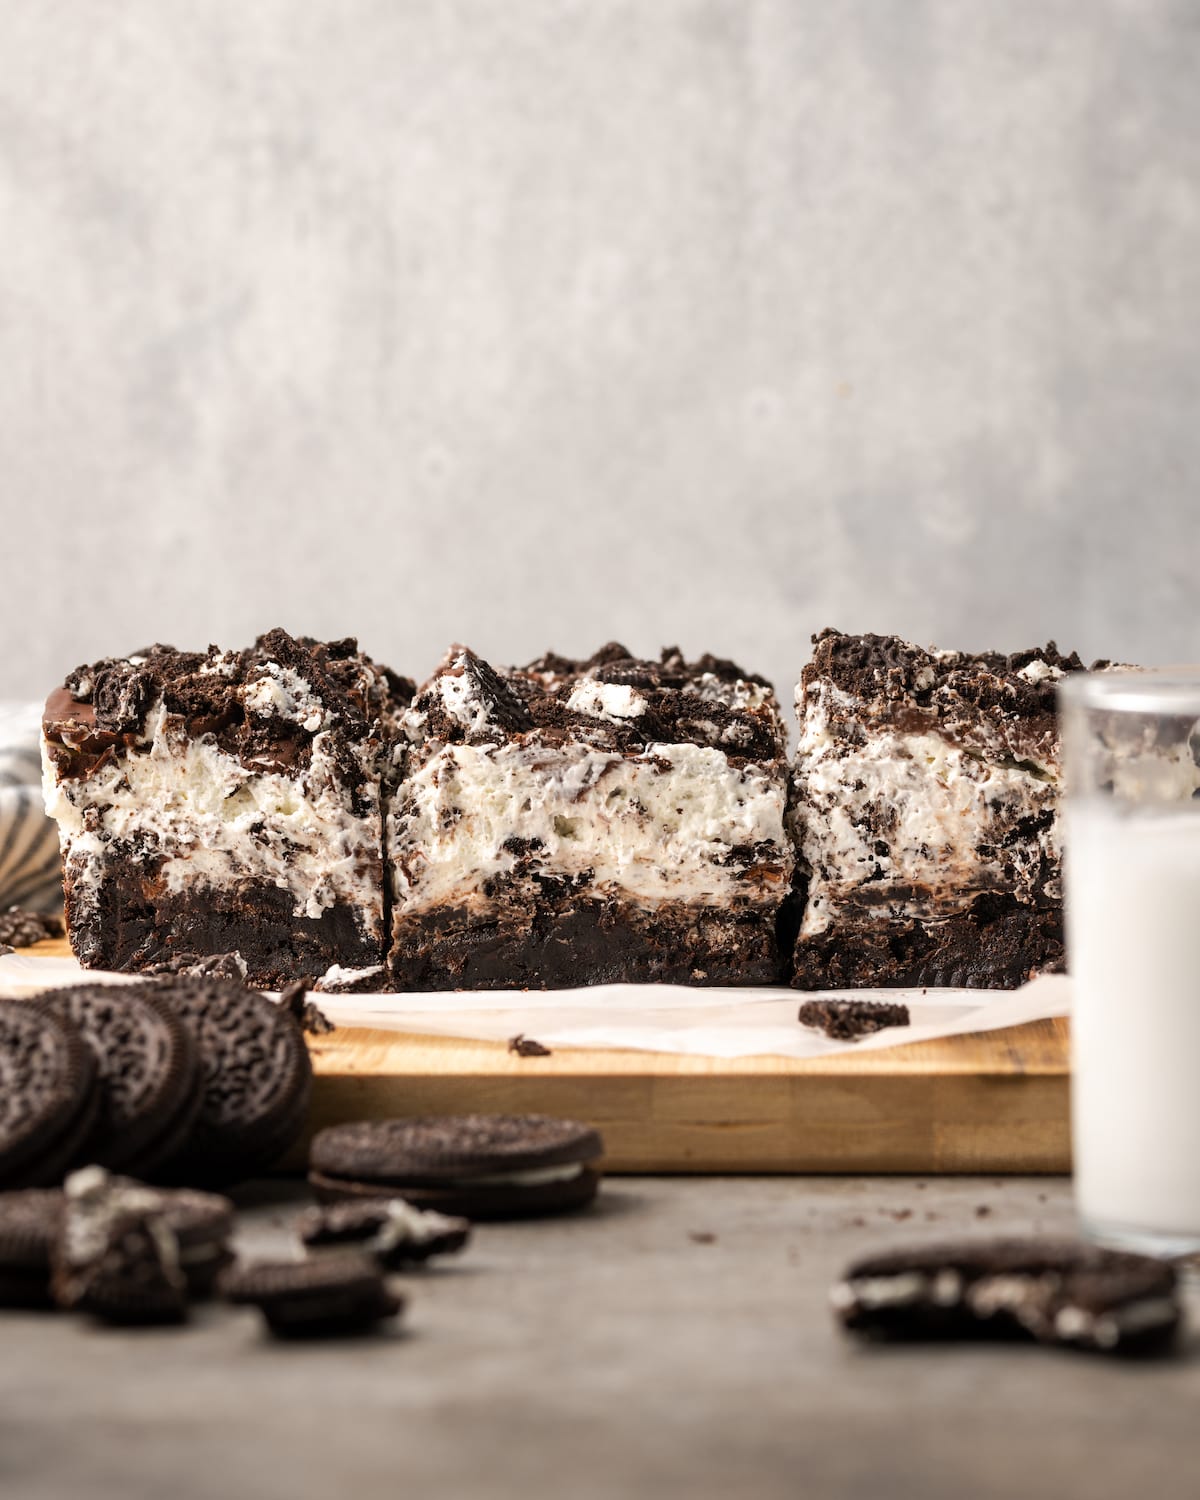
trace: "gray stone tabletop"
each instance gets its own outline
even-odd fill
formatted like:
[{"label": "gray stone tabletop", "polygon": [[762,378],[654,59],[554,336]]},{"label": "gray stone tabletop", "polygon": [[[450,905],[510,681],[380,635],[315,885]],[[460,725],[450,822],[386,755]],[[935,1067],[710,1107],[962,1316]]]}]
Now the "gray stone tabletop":
[{"label": "gray stone tabletop", "polygon": [[[1136,1365],[1026,1347],[859,1348],[837,1333],[827,1309],[828,1286],[851,1255],[931,1236],[1070,1229],[1070,1184],[1063,1179],[767,1178],[715,1179],[613,1178],[595,1211],[573,1219],[481,1228],[463,1256],[402,1279],[411,1300],[402,1329],[373,1339],[304,1346],[268,1343],[252,1310],[206,1307],[184,1331],[111,1332],[67,1316],[6,1314],[0,1322],[0,1493],[8,1500],[245,1500],[438,1496],[438,1500],[631,1497],[878,1497],[1195,1496],[1200,1478],[1200,1338],[1188,1338],[1174,1359]],[[302,1186],[279,1181],[244,1192],[239,1247],[248,1255],[286,1252]]]}]

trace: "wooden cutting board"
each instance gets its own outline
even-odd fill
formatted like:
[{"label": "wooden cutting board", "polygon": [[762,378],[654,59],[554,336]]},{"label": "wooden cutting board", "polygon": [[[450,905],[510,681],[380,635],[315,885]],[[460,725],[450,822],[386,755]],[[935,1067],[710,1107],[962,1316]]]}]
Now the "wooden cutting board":
[{"label": "wooden cutting board", "polygon": [[[499,1043],[411,1035],[385,1030],[341,1029],[312,1041],[315,1083],[312,1130],[347,1119],[433,1113],[541,1112],[587,1119],[603,1131],[609,1170],[621,1172],[808,1172],[1019,1173],[1070,1171],[1068,1033],[1065,1020],[1045,1020],[1009,1029],[811,1060],[759,1057],[728,1060],[632,1051],[559,1048],[548,1058],[519,1058]],[[42,943],[30,954],[68,955],[64,941]]]}]

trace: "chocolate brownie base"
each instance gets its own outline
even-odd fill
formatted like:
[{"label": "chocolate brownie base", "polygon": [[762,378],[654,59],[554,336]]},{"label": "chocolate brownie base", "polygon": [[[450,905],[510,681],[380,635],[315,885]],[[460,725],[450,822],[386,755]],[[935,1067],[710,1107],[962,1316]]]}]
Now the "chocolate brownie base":
[{"label": "chocolate brownie base", "polygon": [[449,907],[406,918],[391,954],[392,984],[399,989],[430,990],[530,988],[549,989],[623,982],[734,985],[778,983],[783,979],[781,952],[772,921],[757,909],[738,914],[726,909],[666,903],[653,911],[614,900],[566,900],[552,909],[507,906],[483,916]]},{"label": "chocolate brownie base", "polygon": [[246,966],[246,982],[255,987],[280,989],[298,974],[319,975],[335,965],[356,968],[377,967],[383,988],[381,941],[364,938],[352,908],[335,905],[316,918],[295,915],[290,893],[267,883],[246,884],[234,890],[199,886],[174,894],[161,890],[152,875],[148,879],[133,865],[112,869],[89,912],[76,923],[68,897],[68,919],[74,951],[83,967],[140,973],[155,965],[215,953],[239,953]]},{"label": "chocolate brownie base", "polygon": [[1056,971],[1063,967],[1064,944],[1060,911],[1030,909],[1010,900],[980,898],[967,913],[925,923],[914,919],[843,921],[829,931],[801,939],[796,945],[792,986],[802,990],[915,987],[992,988],[1015,989],[1040,972]]}]

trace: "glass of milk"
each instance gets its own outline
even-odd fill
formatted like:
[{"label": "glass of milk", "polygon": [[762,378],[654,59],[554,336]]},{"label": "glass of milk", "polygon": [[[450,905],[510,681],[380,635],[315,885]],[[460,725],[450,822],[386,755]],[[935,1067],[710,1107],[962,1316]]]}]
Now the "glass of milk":
[{"label": "glass of milk", "polygon": [[1168,1256],[1200,1252],[1200,673],[1115,670],[1071,675],[1060,687],[1066,791],[1065,856],[1068,969],[1072,979],[1073,1135],[1076,1201],[1085,1234],[1104,1243]]}]

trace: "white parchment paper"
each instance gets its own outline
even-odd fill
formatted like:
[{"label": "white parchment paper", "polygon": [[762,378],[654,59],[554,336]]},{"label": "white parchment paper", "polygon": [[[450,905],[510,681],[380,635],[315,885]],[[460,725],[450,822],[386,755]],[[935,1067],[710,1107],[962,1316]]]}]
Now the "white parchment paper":
[{"label": "white parchment paper", "polygon": [[[995,1029],[1069,1013],[1070,984],[1066,976],[1047,974],[1014,991],[951,989],[824,992],[828,997],[885,999],[907,1003],[913,1023],[908,1027],[888,1029],[856,1043],[835,1042],[797,1022],[798,1006],[813,995],[782,988],[694,988],[666,985],[611,985],[565,990],[313,996],[336,1025],[391,1029],[408,1033],[504,1041],[520,1032],[554,1048],[580,1047],[632,1049],[721,1058],[766,1055],[811,1058]],[[85,971],[70,958],[37,958],[20,952],[0,957],[0,996],[21,996],[59,985],[96,981],[129,982],[132,976]]]}]

